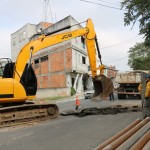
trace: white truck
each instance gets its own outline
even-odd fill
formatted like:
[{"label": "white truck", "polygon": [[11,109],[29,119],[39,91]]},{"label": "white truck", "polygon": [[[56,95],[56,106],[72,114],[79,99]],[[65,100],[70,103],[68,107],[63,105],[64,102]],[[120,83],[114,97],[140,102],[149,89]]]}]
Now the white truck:
[{"label": "white truck", "polygon": [[140,71],[126,71],[128,72],[121,73],[117,73],[115,78],[114,81],[114,82],[118,84],[118,87],[116,88],[116,92],[118,96],[118,99],[126,99],[128,95],[129,96],[135,96],[139,98],[141,98],[140,92],[138,91],[138,87],[141,82],[142,77],[141,77],[142,75]]}]

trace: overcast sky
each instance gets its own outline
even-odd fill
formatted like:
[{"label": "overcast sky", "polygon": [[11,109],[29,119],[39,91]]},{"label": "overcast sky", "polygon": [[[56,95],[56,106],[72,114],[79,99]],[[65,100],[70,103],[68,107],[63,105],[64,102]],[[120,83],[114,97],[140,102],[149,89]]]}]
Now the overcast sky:
[{"label": "overcast sky", "polygon": [[[102,62],[106,65],[115,65],[117,70],[126,71],[131,70],[127,64],[128,60],[128,54],[129,48],[133,47],[137,42],[142,42],[143,40],[142,36],[137,35],[139,31],[137,23],[131,31],[131,26],[124,26],[124,22],[123,19],[125,11],[121,10],[115,8],[120,8],[119,4],[120,0],[86,0],[93,3],[89,3],[84,1],[76,0],[49,0],[50,4],[48,8],[47,21],[54,23],[70,15],[79,22],[83,22],[89,18],[91,18],[94,24],[100,46],[100,49],[102,57]],[[0,57],[11,57],[11,43],[10,39],[10,35],[27,23],[36,24],[44,20],[44,14],[43,9],[45,0],[23,0],[25,1],[19,0],[1,0],[0,11],[1,24],[0,25]],[[101,6],[100,4],[110,6],[114,8],[110,8]],[[104,1],[107,2],[109,3],[104,3]]]}]

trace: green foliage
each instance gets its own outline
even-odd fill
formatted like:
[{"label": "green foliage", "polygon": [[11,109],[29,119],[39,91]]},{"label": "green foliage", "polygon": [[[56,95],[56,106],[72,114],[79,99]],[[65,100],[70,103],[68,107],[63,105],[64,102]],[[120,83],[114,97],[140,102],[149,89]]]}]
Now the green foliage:
[{"label": "green foliage", "polygon": [[150,47],[144,45],[144,43],[137,43],[134,47],[130,48],[129,52],[128,50],[129,56],[128,65],[132,68],[134,69],[132,70],[150,70]]},{"label": "green foliage", "polygon": [[47,100],[57,100],[69,97],[67,96],[54,96],[56,97],[51,97],[44,99]]},{"label": "green foliage", "polygon": [[125,15],[124,17],[124,21],[125,25],[130,25],[132,22],[133,26],[134,26],[134,25],[138,20],[139,22],[139,30],[140,28],[139,32],[142,36],[143,34],[145,38],[145,43],[146,45],[150,45],[150,0],[123,0],[121,4],[123,9],[124,9],[127,11],[123,14]]},{"label": "green foliage", "polygon": [[72,87],[71,88],[70,95],[72,96],[76,94],[76,90]]}]

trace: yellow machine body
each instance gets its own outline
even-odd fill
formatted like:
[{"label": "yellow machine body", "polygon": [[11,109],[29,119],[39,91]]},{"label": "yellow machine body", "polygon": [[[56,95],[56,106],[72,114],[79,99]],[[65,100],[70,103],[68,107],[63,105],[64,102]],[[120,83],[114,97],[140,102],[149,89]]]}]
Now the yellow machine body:
[{"label": "yellow machine body", "polygon": [[28,96],[27,97],[26,92],[23,86],[21,85],[23,84],[21,84],[14,79],[12,78],[0,78],[0,103],[8,103],[19,102],[23,102],[27,100],[28,99],[33,99],[36,97],[34,96]]}]

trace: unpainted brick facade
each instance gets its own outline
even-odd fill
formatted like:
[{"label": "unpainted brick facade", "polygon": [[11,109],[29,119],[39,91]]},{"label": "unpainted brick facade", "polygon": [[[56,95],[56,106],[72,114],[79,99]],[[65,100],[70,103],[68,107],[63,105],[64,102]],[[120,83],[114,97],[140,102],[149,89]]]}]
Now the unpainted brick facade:
[{"label": "unpainted brick facade", "polygon": [[69,48],[67,49],[66,49],[52,53],[42,57],[36,56],[34,57],[38,57],[33,61],[33,67],[35,72],[37,76],[38,84],[38,88],[65,88],[66,86],[66,70],[67,72],[72,70],[72,50],[73,49]]}]

